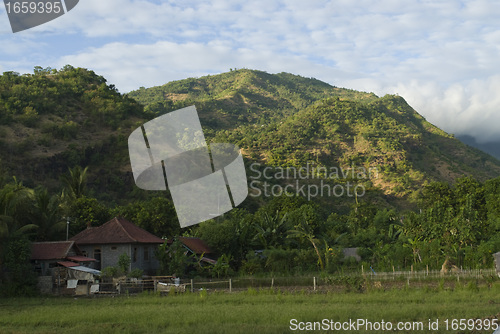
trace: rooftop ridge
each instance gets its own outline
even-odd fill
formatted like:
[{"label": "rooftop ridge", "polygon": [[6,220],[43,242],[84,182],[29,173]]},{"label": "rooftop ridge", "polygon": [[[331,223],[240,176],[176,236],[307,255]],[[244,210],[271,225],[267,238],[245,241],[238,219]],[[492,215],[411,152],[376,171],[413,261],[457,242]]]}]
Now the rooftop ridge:
[{"label": "rooftop ridge", "polygon": [[[125,227],[123,226],[122,222],[122,218],[118,216],[119,217],[114,217],[113,220],[115,220],[118,224],[120,227],[126,234],[130,239],[136,241],[134,242],[139,242],[136,238],[132,237]],[[125,222],[129,222],[124,219],[123,220]]]}]

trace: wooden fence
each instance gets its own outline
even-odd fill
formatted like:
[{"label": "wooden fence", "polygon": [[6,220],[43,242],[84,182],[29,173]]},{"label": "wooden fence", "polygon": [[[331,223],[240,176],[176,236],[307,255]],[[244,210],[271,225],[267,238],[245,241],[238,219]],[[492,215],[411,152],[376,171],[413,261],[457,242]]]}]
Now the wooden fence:
[{"label": "wooden fence", "polygon": [[412,282],[443,279],[460,281],[498,279],[495,269],[460,270],[444,273],[438,270],[408,271],[376,272],[372,270],[367,272],[364,268],[359,272],[330,275],[321,277],[309,276],[267,277],[244,277],[221,279],[181,279],[170,276],[155,276],[137,280],[116,280],[112,282],[100,282],[96,295],[117,294],[134,294],[148,291],[162,294],[179,293],[188,291],[195,292],[203,290],[214,291],[225,291],[229,292],[246,290],[250,288],[259,289],[287,288],[316,290],[320,288],[328,288],[340,282],[356,281],[367,282],[402,281],[408,285]]},{"label": "wooden fence", "polygon": [[484,276],[496,275],[495,269],[480,269],[464,270],[450,271],[446,273],[442,272],[439,270],[430,270],[426,270],[418,271],[404,271],[382,272],[378,273],[373,271],[365,272],[361,275],[376,280],[394,280],[398,278],[410,279],[414,280],[415,279],[419,280],[426,279],[446,278],[455,277],[459,280],[461,279],[480,279],[486,277]]}]

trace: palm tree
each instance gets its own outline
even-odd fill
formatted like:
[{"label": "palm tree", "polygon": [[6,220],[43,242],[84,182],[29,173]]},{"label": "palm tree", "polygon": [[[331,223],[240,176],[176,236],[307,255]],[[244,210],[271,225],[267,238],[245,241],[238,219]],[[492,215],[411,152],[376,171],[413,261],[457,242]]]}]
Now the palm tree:
[{"label": "palm tree", "polygon": [[40,188],[35,191],[35,199],[34,209],[30,218],[31,222],[39,227],[37,233],[37,240],[42,241],[50,241],[59,239],[64,233],[66,226],[66,221],[62,217],[60,202],[58,196],[50,196],[46,188]]},{"label": "palm tree", "polygon": [[33,199],[33,190],[28,188],[24,187],[22,183],[18,181],[14,177],[14,182],[5,185],[0,191],[0,273],[2,265],[5,247],[8,241],[14,238],[22,236],[37,229],[37,225],[28,223],[29,212]]},{"label": "palm tree", "polygon": [[68,196],[69,198],[74,200],[80,198],[86,194],[86,190],[87,174],[88,166],[83,169],[79,166],[75,166],[73,169],[69,168],[69,174],[61,176],[61,180],[62,180],[65,186],[65,190],[63,192],[63,196]]},{"label": "palm tree", "polygon": [[414,262],[416,265],[417,261],[417,257],[420,262],[422,262],[422,259],[420,255],[420,251],[421,237],[417,237],[413,238],[408,238],[407,243],[406,243],[402,246],[407,247],[412,249],[412,250]]},{"label": "palm tree", "polygon": [[287,216],[286,212],[280,219],[280,214],[277,210],[275,216],[272,216],[265,212],[263,218],[258,224],[257,222],[253,224],[256,233],[253,239],[254,242],[256,242],[265,249],[267,249],[270,247],[282,246],[283,237],[286,233],[287,227]]},{"label": "palm tree", "polygon": [[29,230],[31,224],[25,224],[28,220],[30,210],[33,200],[34,193],[32,189],[26,187],[14,177],[14,182],[6,185],[0,190],[0,238],[5,238],[13,234],[17,233],[18,230],[23,231]]},{"label": "palm tree", "polygon": [[297,239],[302,240],[306,240],[311,243],[318,257],[318,261],[322,270],[324,270],[324,265],[322,257],[318,249],[317,245],[321,240],[316,237],[309,224],[303,222],[298,225],[293,229],[288,232],[289,233],[288,237]]}]

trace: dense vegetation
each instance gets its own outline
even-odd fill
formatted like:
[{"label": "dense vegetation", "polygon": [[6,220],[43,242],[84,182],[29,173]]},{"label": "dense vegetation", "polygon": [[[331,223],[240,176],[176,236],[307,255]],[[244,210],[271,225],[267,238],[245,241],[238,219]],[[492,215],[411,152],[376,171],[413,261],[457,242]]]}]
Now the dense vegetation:
[{"label": "dense vegetation", "polygon": [[33,74],[20,75],[14,72],[6,72],[0,76],[0,153],[1,169],[23,180],[26,185],[33,187],[43,185],[54,192],[60,188],[59,176],[67,171],[68,167],[92,165],[91,173],[92,191],[103,194],[100,198],[111,200],[132,189],[126,181],[126,171],[122,170],[122,166],[128,163],[127,154],[115,154],[127,150],[126,142],[129,132],[146,118],[143,107],[131,99],[120,94],[113,85],[107,85],[105,79],[86,69],[72,67],[68,65],[60,70],[36,68]]},{"label": "dense vegetation", "polygon": [[462,175],[472,175],[482,180],[497,176],[500,171],[498,161],[479,151],[468,147],[428,122],[411,108],[402,97],[390,95],[380,98],[370,93],[365,93],[334,87],[316,80],[284,73],[273,75],[257,71],[239,70],[219,75],[188,79],[169,83],[163,86],[137,90],[127,94],[145,105],[145,110],[158,115],[188,105],[196,104],[209,141],[229,141],[242,147],[250,161],[259,161],[272,166],[304,166],[309,160],[324,166],[348,167],[353,164],[366,167],[373,166],[380,169],[380,188],[384,188],[384,193],[403,197],[415,191],[427,181],[451,181]]},{"label": "dense vegetation", "polygon": [[[337,88],[322,82],[285,73],[273,75],[259,71],[239,70],[215,76],[187,79],[122,95],[102,77],[89,70],[67,66],[60,70],[36,68],[34,74],[28,75],[7,72],[0,76],[0,139],[2,168],[0,180],[0,267],[9,268],[10,276],[23,275],[25,268],[13,266],[26,258],[26,249],[20,249],[21,240],[44,241],[65,239],[66,217],[70,217],[69,236],[74,235],[89,225],[96,226],[119,214],[158,236],[171,238],[181,234],[202,237],[224,259],[213,267],[194,266],[164,258],[163,272],[187,276],[224,276],[232,274],[327,272],[333,273],[360,265],[352,259],[344,259],[342,248],[357,247],[363,263],[377,270],[401,269],[410,267],[440,269],[444,262],[469,268],[492,268],[492,253],[500,250],[500,178],[500,162],[464,144],[427,122],[398,96],[378,97],[372,94]],[[300,180],[306,186],[316,186],[321,183],[346,187],[349,182],[363,187],[363,196],[318,196],[311,198],[283,192],[272,196],[255,196],[256,188],[241,207],[224,216],[184,230],[179,229],[173,205],[168,193],[143,191],[133,186],[128,157],[127,138],[131,131],[148,120],[175,109],[196,104],[208,142],[233,142],[243,148],[249,181],[270,182],[270,186],[282,187],[295,180],[288,178],[266,180],[262,173],[265,168],[300,168],[308,165],[347,171],[359,168],[377,172],[371,177],[348,174],[335,177],[324,173],[317,177]],[[13,253],[18,255],[18,261],[9,262]]]}]

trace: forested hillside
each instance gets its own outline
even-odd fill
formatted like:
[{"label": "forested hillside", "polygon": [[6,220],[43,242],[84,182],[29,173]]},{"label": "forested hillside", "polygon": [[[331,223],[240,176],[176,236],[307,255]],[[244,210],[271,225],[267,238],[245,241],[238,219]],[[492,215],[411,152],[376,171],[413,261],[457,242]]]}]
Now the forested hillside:
[{"label": "forested hillside", "polygon": [[9,175],[15,175],[27,185],[33,186],[42,185],[52,189],[60,188],[59,177],[71,167],[80,166],[92,166],[89,171],[92,191],[99,193],[99,198],[105,198],[107,194],[119,195],[132,189],[125,174],[129,172],[126,141],[130,132],[147,118],[142,106],[133,100],[120,94],[113,85],[108,85],[104,78],[87,69],[66,66],[62,70],[35,68],[34,74],[22,75],[12,72],[7,72],[0,76],[0,158],[2,170]]},{"label": "forested hillside", "polygon": [[[19,240],[63,240],[69,218],[69,235],[74,235],[89,225],[96,226],[119,214],[160,237],[170,238],[180,234],[202,237],[223,259],[215,268],[203,268],[168,262],[163,267],[164,275],[183,268],[179,276],[228,275],[233,269],[247,274],[262,272],[297,273],[318,270],[336,272],[358,264],[343,258],[342,247],[356,247],[365,264],[379,270],[414,267],[440,268],[444,261],[467,267],[492,267],[492,253],[500,250],[500,186],[500,162],[488,155],[466,145],[429,123],[399,96],[389,95],[383,97],[332,86],[323,82],[286,73],[274,74],[244,69],[216,75],[171,82],[159,87],[142,88],[124,95],[91,70],[66,66],[60,70],[36,68],[33,74],[4,73],[0,78],[0,272],[8,253],[24,254],[16,249]],[[250,194],[240,207],[219,218],[181,230],[168,192],[149,192],[137,188],[132,178],[127,144],[129,134],[145,122],[168,112],[195,104],[208,142],[229,142],[239,145],[244,155]],[[332,195],[319,194],[320,190],[343,190]]]},{"label": "forested hillside", "polygon": [[209,139],[215,142],[229,141],[242,147],[249,161],[257,161],[270,166],[305,166],[309,161],[324,167],[336,167],[346,169],[355,167],[376,168],[379,173],[375,180],[371,180],[375,188],[397,201],[401,198],[412,199],[423,185],[431,181],[445,181],[450,182],[463,175],[470,175],[482,180],[500,175],[500,161],[478,150],[468,146],[428,122],[407,104],[402,97],[389,95],[380,98],[371,93],[366,93],[335,87],[317,80],[284,73],[272,75],[264,72],[243,69],[215,76],[186,79],[147,89],[142,88],[127,95],[145,105],[145,110],[157,115],[195,103]]}]

